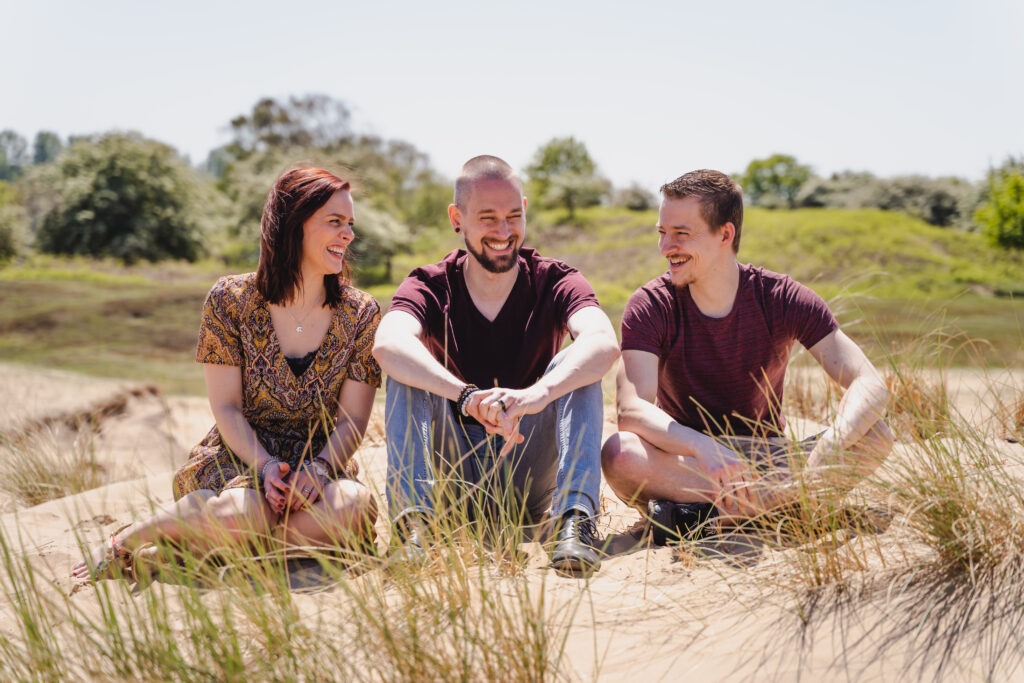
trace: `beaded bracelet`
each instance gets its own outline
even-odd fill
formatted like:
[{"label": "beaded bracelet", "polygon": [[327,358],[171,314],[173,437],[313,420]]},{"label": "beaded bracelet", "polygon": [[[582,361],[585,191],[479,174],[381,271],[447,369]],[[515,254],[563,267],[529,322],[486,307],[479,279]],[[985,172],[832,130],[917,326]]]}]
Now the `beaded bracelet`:
[{"label": "beaded bracelet", "polygon": [[469,416],[465,409],[469,396],[476,391],[479,391],[479,387],[473,384],[467,384],[462,389],[456,402],[459,412],[464,416]]},{"label": "beaded bracelet", "polygon": [[266,473],[267,467],[273,464],[280,464],[282,461],[276,458],[270,458],[265,464],[261,470],[260,475],[260,480],[265,488],[266,482]]}]

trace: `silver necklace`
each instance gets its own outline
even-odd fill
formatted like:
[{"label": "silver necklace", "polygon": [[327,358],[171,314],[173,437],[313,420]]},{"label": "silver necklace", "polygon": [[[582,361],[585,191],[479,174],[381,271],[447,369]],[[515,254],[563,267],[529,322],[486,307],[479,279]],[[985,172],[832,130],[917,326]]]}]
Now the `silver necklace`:
[{"label": "silver necklace", "polygon": [[286,307],[282,307],[285,312],[289,315],[296,324],[295,331],[300,334],[304,332],[303,324],[304,320],[318,307],[314,305],[311,309],[303,314],[302,318],[298,318],[294,315]]}]

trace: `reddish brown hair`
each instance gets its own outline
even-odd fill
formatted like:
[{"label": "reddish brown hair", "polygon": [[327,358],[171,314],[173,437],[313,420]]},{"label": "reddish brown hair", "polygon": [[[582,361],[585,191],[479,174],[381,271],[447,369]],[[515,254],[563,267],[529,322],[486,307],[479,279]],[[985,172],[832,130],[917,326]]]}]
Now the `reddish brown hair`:
[{"label": "reddish brown hair", "polygon": [[[303,227],[305,222],[337,192],[350,190],[350,183],[321,168],[298,167],[287,171],[280,176],[268,194],[261,218],[260,253],[256,282],[259,293],[270,303],[283,304],[293,299],[299,284],[303,245]],[[350,283],[350,269],[346,258],[341,274],[324,276],[327,305],[334,306],[340,302],[342,288]]]}]

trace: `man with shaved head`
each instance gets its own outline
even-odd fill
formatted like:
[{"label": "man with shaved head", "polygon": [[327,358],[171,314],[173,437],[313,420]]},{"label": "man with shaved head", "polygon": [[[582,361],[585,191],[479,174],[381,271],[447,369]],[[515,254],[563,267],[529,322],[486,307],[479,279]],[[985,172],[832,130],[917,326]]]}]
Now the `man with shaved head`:
[{"label": "man with shaved head", "polygon": [[[558,570],[586,574],[600,567],[600,555],[594,519],[598,509],[602,415],[601,379],[618,357],[616,336],[589,283],[576,269],[523,246],[526,235],[526,203],[520,179],[506,162],[494,156],[477,156],[463,165],[448,212],[453,231],[464,239],[465,248],[452,251],[440,262],[415,269],[400,285],[377,332],[374,354],[387,376],[386,422],[389,508],[406,557],[423,557],[423,534],[440,501],[438,480],[454,481],[474,518],[486,517],[496,509],[486,501],[513,501],[505,512],[521,513],[525,524],[551,519],[557,527],[551,563]],[[566,333],[574,340],[561,350]]]}]

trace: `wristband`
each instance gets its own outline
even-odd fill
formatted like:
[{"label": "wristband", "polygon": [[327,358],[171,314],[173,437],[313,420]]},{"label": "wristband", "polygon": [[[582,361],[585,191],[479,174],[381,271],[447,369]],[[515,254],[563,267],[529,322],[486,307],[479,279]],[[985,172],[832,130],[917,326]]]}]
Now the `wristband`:
[{"label": "wristband", "polygon": [[457,400],[456,403],[459,413],[464,416],[468,417],[465,407],[469,397],[474,392],[479,391],[479,387],[473,384],[466,384],[461,391]]},{"label": "wristband", "polygon": [[262,483],[265,489],[266,483],[266,474],[267,467],[273,464],[280,464],[281,460],[276,458],[271,458],[266,462],[261,470],[260,475],[260,479]]}]

